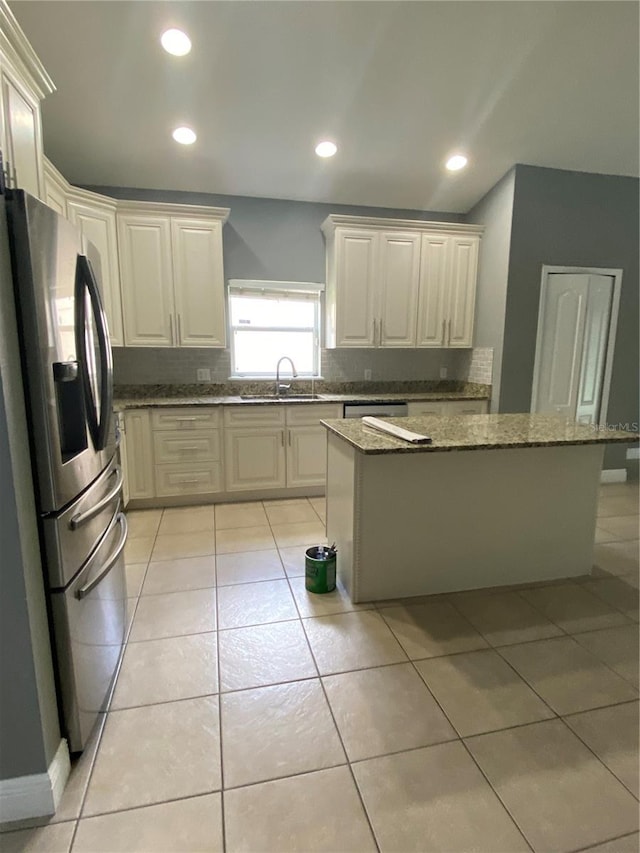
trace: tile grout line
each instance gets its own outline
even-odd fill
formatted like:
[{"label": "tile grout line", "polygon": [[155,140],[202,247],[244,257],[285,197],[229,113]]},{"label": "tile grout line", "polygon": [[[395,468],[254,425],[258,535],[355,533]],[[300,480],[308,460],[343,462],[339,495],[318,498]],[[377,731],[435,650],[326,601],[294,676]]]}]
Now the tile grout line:
[{"label": "tile grout line", "polygon": [[215,601],[216,624],[215,628],[216,642],[217,681],[218,695],[218,711],[220,774],[220,810],[222,845],[223,853],[227,849],[226,836],[225,799],[223,744],[222,707],[222,698],[221,691],[222,685],[220,655],[220,636],[219,631],[220,625],[217,562],[218,532],[214,510],[214,546],[216,553],[214,557]]},{"label": "tile grout line", "polygon": [[[73,850],[80,823],[84,816],[86,801],[106,729],[112,701],[117,687],[117,683],[124,660],[130,636],[133,626],[150,561],[150,556],[136,597],[136,602],[132,616],[125,633],[122,650],[105,712],[105,716],[88,773],[87,780],[80,803],[76,823],[72,836],[69,851]],[[164,513],[162,508],[151,551],[152,553]],[[125,577],[126,575],[126,556],[125,558]]]},{"label": "tile grout line", "polygon": [[[333,710],[331,706],[315,655],[307,634],[301,614],[299,605],[292,588],[289,577],[285,571],[286,578],[290,594],[294,602],[294,605],[299,615],[299,621],[306,644],[317,672],[317,676],[324,699],[345,758],[347,767],[364,814],[373,841],[376,847],[376,850],[380,853],[380,847],[361,793],[356,781],[351,764],[348,753],[345,747],[341,732],[336,722]],[[326,524],[323,524],[324,529],[326,539]],[[319,772],[317,770],[309,772]],[[281,563],[282,559],[280,555]]]}]

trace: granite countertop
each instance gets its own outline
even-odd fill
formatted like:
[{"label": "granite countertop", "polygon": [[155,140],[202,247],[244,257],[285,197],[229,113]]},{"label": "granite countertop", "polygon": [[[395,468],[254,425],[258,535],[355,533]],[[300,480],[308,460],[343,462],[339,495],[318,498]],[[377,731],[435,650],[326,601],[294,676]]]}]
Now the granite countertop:
[{"label": "granite countertop", "polygon": [[[334,390],[319,390],[315,399],[296,398],[295,392],[289,397],[276,398],[264,390],[264,396],[259,396],[265,387],[250,384],[238,389],[239,393],[230,395],[228,383],[215,390],[211,386],[203,386],[202,391],[196,386],[115,386],[114,410],[119,410],[173,406],[262,405],[342,403],[351,402],[385,402],[406,401],[411,402],[428,401],[489,400],[492,386],[461,382],[405,383],[384,383],[391,387],[378,388],[370,391],[362,388],[362,383],[345,383]],[[253,399],[242,399],[242,393],[255,395]],[[310,389],[304,385],[298,393],[309,393]],[[356,385],[354,390],[343,386]],[[416,384],[427,387],[415,389]],[[221,393],[206,393],[214,390]]]},{"label": "granite countertop", "polygon": [[638,442],[640,437],[637,433],[586,426],[560,416],[536,414],[493,414],[495,415],[423,416],[384,419],[395,425],[432,438],[432,445],[414,445],[363,425],[360,419],[320,421],[325,427],[364,454],[417,453],[468,450],[495,449],[594,444],[625,443]]}]

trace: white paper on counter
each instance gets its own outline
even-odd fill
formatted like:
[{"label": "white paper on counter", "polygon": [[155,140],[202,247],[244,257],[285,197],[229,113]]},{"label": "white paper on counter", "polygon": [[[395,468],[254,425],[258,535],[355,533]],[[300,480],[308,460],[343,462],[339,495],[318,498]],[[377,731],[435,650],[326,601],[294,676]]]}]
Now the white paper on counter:
[{"label": "white paper on counter", "polygon": [[384,432],[414,444],[429,444],[433,441],[431,438],[394,425],[384,420],[368,416],[361,418],[363,424],[379,431]]}]

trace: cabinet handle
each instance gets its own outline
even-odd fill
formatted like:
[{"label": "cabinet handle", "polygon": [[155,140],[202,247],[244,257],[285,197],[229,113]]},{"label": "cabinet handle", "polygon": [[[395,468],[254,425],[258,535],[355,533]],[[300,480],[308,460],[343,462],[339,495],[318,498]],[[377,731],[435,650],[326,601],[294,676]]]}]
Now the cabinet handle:
[{"label": "cabinet handle", "polygon": [[170,331],[171,345],[175,345],[174,327],[173,318],[173,314],[169,314],[170,324]]},{"label": "cabinet handle", "polygon": [[285,445],[285,432],[283,429],[281,432],[281,444],[283,448]]},{"label": "cabinet handle", "polygon": [[183,447],[178,449],[178,452],[195,451],[197,451],[201,449],[200,447],[196,446],[185,446]]},{"label": "cabinet handle", "polygon": [[197,420],[198,420],[197,416],[174,416],[176,417],[172,418],[178,422],[193,422]]},{"label": "cabinet handle", "polygon": [[178,346],[182,341],[181,322],[181,316],[178,312],[177,317],[177,342]]},{"label": "cabinet handle", "polygon": [[447,320],[443,319],[442,324],[442,345],[446,347],[446,321]]},{"label": "cabinet handle", "polygon": [[451,321],[449,318],[448,323],[447,346],[451,346]]},{"label": "cabinet handle", "polygon": [[288,444],[290,448],[291,446],[291,431],[289,428],[287,431],[288,440]]},{"label": "cabinet handle", "polygon": [[382,346],[383,330],[383,321],[382,317],[379,321],[379,346]]},{"label": "cabinet handle", "polygon": [[375,348],[376,344],[376,321],[374,318],[372,322],[373,327],[372,340],[372,344]]}]

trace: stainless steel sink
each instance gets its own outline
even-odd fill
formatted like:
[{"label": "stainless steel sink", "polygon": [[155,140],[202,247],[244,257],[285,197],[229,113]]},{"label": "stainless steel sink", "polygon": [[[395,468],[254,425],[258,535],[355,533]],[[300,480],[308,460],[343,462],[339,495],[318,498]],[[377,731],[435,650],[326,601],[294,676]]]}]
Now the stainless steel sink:
[{"label": "stainless steel sink", "polygon": [[294,394],[283,396],[260,394],[254,395],[241,395],[240,399],[245,400],[279,402],[310,400],[318,400],[323,399],[322,395],[314,394]]}]

